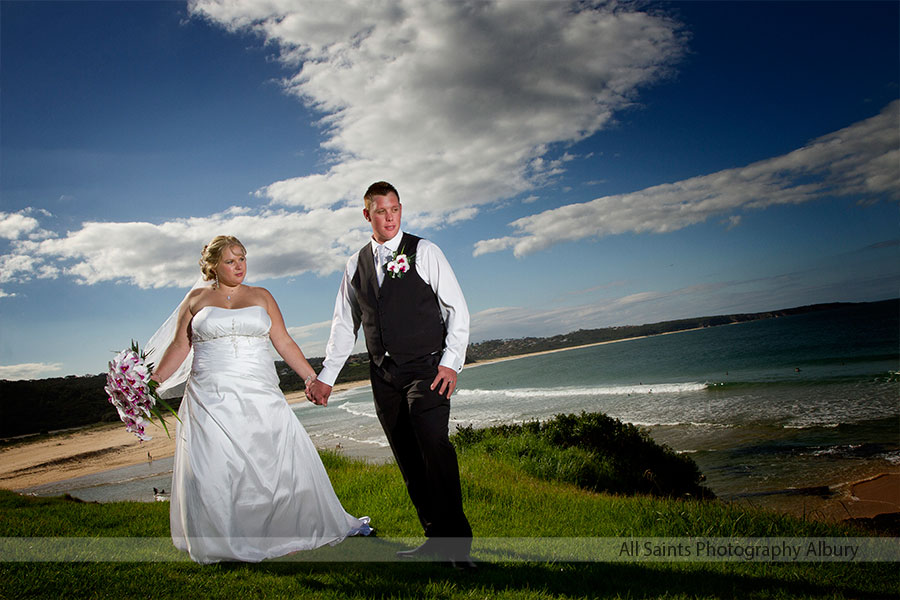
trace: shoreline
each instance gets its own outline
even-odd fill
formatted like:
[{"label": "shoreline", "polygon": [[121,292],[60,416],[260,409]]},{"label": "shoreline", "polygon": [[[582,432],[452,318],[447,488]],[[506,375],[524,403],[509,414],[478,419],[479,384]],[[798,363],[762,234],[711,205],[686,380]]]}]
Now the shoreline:
[{"label": "shoreline", "polygon": [[[167,437],[162,428],[153,423],[147,428],[153,440],[141,442],[117,422],[55,432],[48,437],[33,441],[22,439],[5,448],[0,448],[0,489],[24,490],[106,472],[125,467],[131,467],[174,456],[174,439]],[[822,521],[866,520],[881,515],[900,515],[900,469],[891,464],[880,465],[870,464],[843,476],[850,481],[831,482],[800,489],[785,489],[757,494],[750,493],[723,501],[738,505]],[[656,336],[632,337],[482,360],[465,365],[467,369],[478,366]],[[368,379],[335,385],[335,393],[368,386]],[[285,393],[287,403],[293,406],[307,402],[303,391]],[[365,450],[358,452],[345,448],[338,452],[349,458],[371,461]],[[667,335],[700,329],[694,328],[658,334]],[[334,448],[318,448],[326,451]]]},{"label": "shoreline", "polygon": [[[167,436],[163,428],[155,422],[148,423],[147,430],[153,439],[141,442],[134,434],[127,432],[121,422],[114,422],[64,430],[35,441],[24,439],[9,447],[0,449],[0,489],[15,490],[30,488],[144,463],[174,456],[176,440]],[[334,392],[344,391],[368,384],[368,381],[340,383],[334,387]],[[285,397],[291,405],[306,401],[304,392],[288,392]]]},{"label": "shoreline", "polygon": [[[669,335],[701,330],[706,328],[702,327],[693,328],[667,332],[651,335],[636,336],[603,341],[586,344],[520,354],[489,359],[482,360],[467,364],[464,368],[473,368],[478,366],[491,364],[535,356],[539,356],[572,350],[588,348],[616,343]],[[730,323],[722,326],[736,325],[740,323]]]}]

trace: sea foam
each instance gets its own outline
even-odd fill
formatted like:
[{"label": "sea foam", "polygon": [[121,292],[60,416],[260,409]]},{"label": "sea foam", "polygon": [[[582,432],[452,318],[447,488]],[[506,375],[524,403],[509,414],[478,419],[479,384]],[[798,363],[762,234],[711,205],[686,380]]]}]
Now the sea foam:
[{"label": "sea foam", "polygon": [[689,382],[691,383],[672,383],[579,387],[516,388],[494,389],[458,389],[455,394],[462,398],[478,397],[483,398],[535,398],[592,396],[606,396],[611,395],[622,396],[661,393],[686,393],[702,391],[708,388],[708,383]]}]

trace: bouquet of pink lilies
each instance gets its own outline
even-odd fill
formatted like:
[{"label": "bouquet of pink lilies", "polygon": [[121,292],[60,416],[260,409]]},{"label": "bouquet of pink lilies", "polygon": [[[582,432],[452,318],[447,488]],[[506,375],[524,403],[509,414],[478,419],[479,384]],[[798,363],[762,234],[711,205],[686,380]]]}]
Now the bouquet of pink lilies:
[{"label": "bouquet of pink lilies", "polygon": [[109,397],[109,402],[116,408],[121,419],[126,424],[126,430],[134,434],[142,441],[153,439],[145,431],[145,418],[151,420],[156,417],[168,435],[168,429],[158,404],[178,418],[174,410],[155,393],[159,383],[151,379],[153,364],[146,364],[146,355],[139,350],[137,343],[133,341],[131,347],[119,352],[113,360],[109,362],[109,368],[105,390]]}]

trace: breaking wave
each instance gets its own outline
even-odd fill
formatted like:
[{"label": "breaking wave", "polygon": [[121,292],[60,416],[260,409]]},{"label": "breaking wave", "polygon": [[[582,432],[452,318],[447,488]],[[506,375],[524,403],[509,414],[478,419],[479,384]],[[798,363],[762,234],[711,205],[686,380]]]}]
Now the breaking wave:
[{"label": "breaking wave", "polygon": [[709,387],[708,383],[689,382],[691,383],[672,383],[579,387],[520,388],[511,388],[494,390],[488,389],[458,389],[455,394],[462,398],[541,398],[565,396],[570,397],[583,396],[588,397],[613,395],[618,396],[639,395],[659,393],[672,394],[697,392],[705,390]]}]

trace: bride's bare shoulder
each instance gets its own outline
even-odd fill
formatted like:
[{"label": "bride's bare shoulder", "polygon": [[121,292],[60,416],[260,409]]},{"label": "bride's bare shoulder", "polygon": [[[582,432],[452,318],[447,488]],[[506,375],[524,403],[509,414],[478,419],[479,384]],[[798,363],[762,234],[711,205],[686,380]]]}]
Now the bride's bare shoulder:
[{"label": "bride's bare shoulder", "polygon": [[213,289],[208,286],[207,286],[194,289],[189,292],[185,300],[187,306],[192,314],[196,314],[202,307],[209,303],[209,299],[213,293]]},{"label": "bride's bare shoulder", "polygon": [[246,285],[248,284],[242,284],[241,289],[252,294],[268,293],[265,287]]},{"label": "bride's bare shoulder", "polygon": [[264,304],[271,299],[272,299],[272,295],[266,288],[258,286],[245,286],[248,290],[254,299],[257,299],[259,304]]}]

